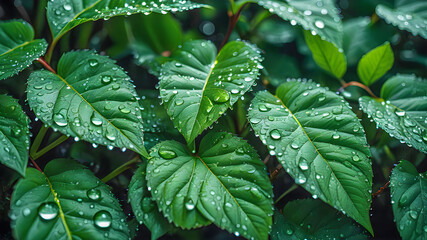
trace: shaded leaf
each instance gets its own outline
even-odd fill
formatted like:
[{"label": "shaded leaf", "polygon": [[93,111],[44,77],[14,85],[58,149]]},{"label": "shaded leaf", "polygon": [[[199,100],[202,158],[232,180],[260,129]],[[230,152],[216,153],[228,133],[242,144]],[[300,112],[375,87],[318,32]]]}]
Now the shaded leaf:
[{"label": "shaded leaf", "polygon": [[368,239],[368,237],[363,229],[362,229],[349,218],[348,218],[331,207],[319,200],[307,199],[297,200],[288,203],[283,210],[283,215],[278,211],[275,212],[274,217],[274,221],[271,236],[272,240],[290,240],[309,239],[313,240],[334,239],[347,239],[351,240]]},{"label": "shaded leaf", "polygon": [[152,158],[149,162],[147,169],[147,180],[152,193],[164,215],[176,225],[185,228],[192,228],[209,224],[211,220],[219,227],[237,235],[241,235],[246,238],[267,239],[272,215],[272,187],[266,173],[265,168],[254,149],[244,141],[227,133],[214,133],[210,132],[202,140],[197,154],[191,154],[185,146],[177,142],[171,141],[162,142],[152,149],[151,154]]},{"label": "shaded leaf", "polygon": [[143,126],[140,108],[138,103],[136,92],[129,78],[122,69],[106,56],[102,56],[90,51],[77,51],[64,54],[59,61],[57,74],[43,70],[35,72],[30,75],[27,88],[29,105],[43,122],[69,136],[88,141],[92,143],[131,149],[143,155],[147,156],[143,143]]},{"label": "shaded leaf", "polygon": [[11,203],[11,225],[15,239],[29,239],[33,240],[58,239],[103,239],[107,236],[112,239],[129,239],[129,232],[125,220],[126,216],[123,212],[118,201],[113,196],[108,186],[95,177],[91,171],[74,161],[65,159],[56,159],[49,162],[42,173],[33,168],[27,168],[26,179],[21,179],[17,184],[13,193]]},{"label": "shaded leaf", "polygon": [[145,225],[151,232],[151,239],[157,239],[169,231],[172,227],[159,211],[156,202],[151,198],[151,194],[147,188],[146,173],[147,161],[143,161],[134,174],[129,185],[128,198],[132,207],[132,209],[138,222]]},{"label": "shaded leaf", "polygon": [[37,59],[45,53],[47,46],[47,42],[43,39],[38,39],[34,40],[34,31],[28,23],[22,20],[14,20],[10,21],[0,21],[0,80],[2,80],[12,76],[18,73],[29,66],[33,61]]},{"label": "shaded leaf", "polygon": [[57,0],[53,1],[49,1],[47,7],[47,17],[54,39],[55,43],[60,37],[73,28],[83,23],[90,21],[95,21],[101,19],[107,19],[115,16],[126,15],[130,15],[139,13],[143,13],[147,14],[152,12],[163,13],[171,11],[173,12],[189,10],[203,6],[203,4],[194,3],[190,1],[162,0],[152,0],[148,1],[142,0],[126,0],[122,1],[108,0]]},{"label": "shaded leaf", "polygon": [[394,55],[389,42],[387,42],[382,45],[377,47],[369,52],[360,59],[358,66],[357,71],[360,78],[363,83],[368,86],[372,85],[373,83],[381,77],[389,70],[390,70],[393,65],[394,61]]},{"label": "shaded leaf", "polygon": [[262,6],[271,12],[276,14],[285,20],[289,20],[292,25],[301,25],[306,30],[318,35],[323,39],[333,44],[338,48],[342,48],[342,26],[340,17],[338,15],[338,10],[335,6],[334,1],[330,0],[259,0],[258,4]]},{"label": "shaded leaf", "polygon": [[427,217],[426,213],[427,205],[427,173],[418,173],[415,167],[410,162],[403,160],[400,164],[395,167],[392,173],[390,181],[391,193],[390,192],[393,212],[397,228],[403,240],[422,239],[426,236],[427,228]]},{"label": "shaded leaf", "polygon": [[305,40],[308,46],[312,53],[314,59],[318,66],[325,70],[329,73],[336,77],[337,79],[341,79],[345,73],[347,69],[347,65],[346,58],[342,50],[340,50],[330,43],[326,41],[321,39],[318,35],[313,35],[308,31],[304,31]]},{"label": "shaded leaf", "polygon": [[1,163],[14,170],[24,176],[28,160],[28,151],[30,144],[29,120],[28,118],[17,101],[11,97],[3,95],[0,95],[0,163]]},{"label": "shaded leaf", "polygon": [[224,46],[218,54],[215,45],[209,41],[195,40],[197,41],[185,42],[182,47],[171,56],[174,61],[169,61],[163,64],[160,78],[160,94],[164,102],[165,107],[174,124],[185,138],[189,144],[205,129],[213,123],[245,93],[251,88],[258,75],[261,58],[257,49],[253,46],[247,43],[239,41],[230,42]]},{"label": "shaded leaf", "polygon": [[427,39],[427,1],[411,0],[401,0],[396,2],[394,9],[381,4],[376,7],[376,13],[381,17],[388,23],[398,27],[399,29],[408,31],[416,36],[418,35],[426,39]]},{"label": "shaded leaf", "polygon": [[371,97],[365,96],[359,99],[360,106],[365,113],[374,120],[376,124],[392,136],[427,154],[427,97],[427,81],[423,79],[415,77],[414,75],[396,75],[385,82],[381,90],[381,99],[375,99]]},{"label": "shaded leaf", "polygon": [[296,183],[301,185],[312,194],[314,198],[319,198],[340,211],[344,212],[362,225],[372,233],[372,229],[369,218],[369,210],[371,199],[372,172],[370,158],[370,154],[363,129],[357,118],[343,98],[311,82],[291,80],[279,86],[275,96],[267,92],[259,92],[253,100],[251,108],[248,114],[252,127],[265,145],[269,147],[271,155],[276,155],[279,161],[287,172],[294,178]]}]

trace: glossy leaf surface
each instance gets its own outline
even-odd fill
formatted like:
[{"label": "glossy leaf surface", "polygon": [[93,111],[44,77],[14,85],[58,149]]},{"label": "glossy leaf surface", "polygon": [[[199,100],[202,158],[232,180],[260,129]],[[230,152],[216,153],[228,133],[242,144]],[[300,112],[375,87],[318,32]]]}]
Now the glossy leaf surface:
[{"label": "glossy leaf surface", "polygon": [[126,216],[122,211],[119,203],[112,194],[109,187],[94,176],[91,171],[74,161],[65,159],[54,159],[47,164],[43,173],[33,168],[27,168],[26,178],[19,181],[16,186],[12,196],[11,207],[11,215],[13,233],[16,239],[46,240],[65,239],[104,239],[106,236],[113,239],[129,239],[128,227],[125,221]]},{"label": "glossy leaf surface", "polygon": [[251,88],[258,75],[261,58],[257,49],[253,46],[244,42],[236,41],[226,44],[218,54],[216,48],[212,42],[199,40],[184,43],[182,47],[171,56],[172,61],[166,62],[162,67],[160,79],[160,94],[164,102],[165,107],[174,124],[185,138],[189,144],[201,133],[214,122],[246,92]]},{"label": "glossy leaf surface", "polygon": [[427,228],[427,216],[426,212],[427,206],[427,173],[418,173],[415,167],[410,162],[403,160],[399,165],[394,168],[390,181],[391,191],[391,200],[396,226],[403,240],[409,240],[422,239],[426,236]]},{"label": "glossy leaf surface", "polygon": [[385,82],[381,90],[381,99],[375,99],[371,97],[365,96],[359,99],[360,106],[364,112],[374,120],[376,124],[392,136],[425,153],[427,153],[427,90],[427,81],[412,75],[396,75]]},{"label": "glossy leaf surface", "polygon": [[2,80],[12,76],[18,73],[29,66],[33,61],[37,59],[45,53],[47,46],[47,42],[43,39],[38,39],[34,40],[34,31],[28,23],[22,20],[15,20],[11,21],[0,21],[0,80]]},{"label": "glossy leaf surface", "polygon": [[28,118],[17,101],[11,97],[4,95],[0,95],[0,163],[14,170],[24,176],[28,160],[28,151],[30,144],[29,120]]},{"label": "glossy leaf surface", "polygon": [[287,172],[294,178],[296,183],[299,184],[312,194],[314,198],[319,198],[340,211],[344,212],[372,232],[369,217],[369,210],[371,198],[372,168],[371,170],[370,154],[363,129],[357,118],[343,98],[311,82],[291,80],[279,86],[275,96],[267,92],[261,92],[257,94],[252,103],[248,116],[253,128],[262,141],[270,150],[270,155],[276,155],[279,161]]},{"label": "glossy leaf surface", "polygon": [[32,73],[28,81],[28,103],[39,119],[50,126],[69,136],[88,141],[93,143],[123,148],[128,148],[146,156],[143,140],[143,125],[136,92],[129,78],[125,73],[113,60],[90,51],[78,51],[66,53],[62,56],[58,64],[57,74],[43,70]]},{"label": "glossy leaf surface", "polygon": [[149,162],[147,169],[147,178],[149,187],[160,208],[166,217],[176,225],[185,228],[191,228],[209,224],[211,220],[219,227],[237,235],[241,235],[246,238],[267,239],[272,215],[272,187],[265,172],[265,168],[254,149],[245,141],[226,133],[208,133],[202,140],[197,154],[193,154],[183,145],[177,142],[171,141],[162,142],[152,149],[151,154],[152,158]]}]

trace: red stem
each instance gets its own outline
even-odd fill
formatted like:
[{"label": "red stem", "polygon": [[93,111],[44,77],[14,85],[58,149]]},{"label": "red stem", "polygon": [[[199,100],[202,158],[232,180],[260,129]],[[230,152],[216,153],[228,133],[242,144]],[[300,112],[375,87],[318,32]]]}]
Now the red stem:
[{"label": "red stem", "polygon": [[44,60],[41,56],[38,60],[38,62],[39,62],[48,70],[55,74],[56,74],[56,71]]},{"label": "red stem", "polygon": [[41,169],[34,160],[30,157],[31,158],[29,158],[32,163],[36,169],[43,173],[43,171]]},{"label": "red stem", "polygon": [[374,198],[381,193],[389,186],[390,182],[389,180],[387,183],[376,192],[373,194],[372,193],[372,198]]},{"label": "red stem", "polygon": [[275,169],[270,175],[270,179],[271,181],[275,179],[279,173],[280,171],[283,167],[281,164],[278,164]]},{"label": "red stem", "polygon": [[367,86],[359,82],[353,81],[346,83],[342,85],[342,87],[337,91],[342,91],[347,87],[352,86],[356,86],[361,88],[367,91],[372,97],[377,98],[378,98]]},{"label": "red stem", "polygon": [[243,9],[246,4],[243,4],[239,9],[236,14],[231,14],[233,13],[229,12],[230,19],[229,17],[229,24],[227,32],[220,46],[220,49],[227,43],[232,32],[234,28],[237,23],[241,13]]}]

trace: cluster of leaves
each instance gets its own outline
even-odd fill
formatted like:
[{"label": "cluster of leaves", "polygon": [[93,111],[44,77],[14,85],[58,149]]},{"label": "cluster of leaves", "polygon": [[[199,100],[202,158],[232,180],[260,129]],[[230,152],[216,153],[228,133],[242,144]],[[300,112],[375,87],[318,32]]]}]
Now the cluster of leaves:
[{"label": "cluster of leaves", "polygon": [[[374,234],[370,218],[374,172],[371,159],[381,159],[381,153],[395,159],[389,148],[394,143],[392,137],[405,144],[422,160],[427,152],[427,81],[410,73],[411,68],[390,76],[395,60],[393,48],[399,44],[391,36],[380,43],[362,43],[355,32],[369,36],[379,17],[404,31],[396,34],[425,42],[427,35],[426,1],[396,0],[395,6],[378,5],[371,20],[361,19],[343,23],[340,12],[333,0],[231,0],[228,6],[229,26],[222,45],[195,35],[184,36],[178,21],[169,14],[191,10],[203,12],[215,11],[221,3],[180,0],[120,1],[98,0],[53,0],[40,2],[42,17],[45,9],[52,40],[36,39],[33,27],[24,20],[0,20],[0,80],[8,81],[24,77],[27,84],[23,104],[8,94],[0,94],[0,162],[20,176],[8,177],[7,186],[14,186],[10,201],[9,218],[14,239],[128,239],[136,236],[137,225],[145,225],[151,232],[152,239],[213,224],[235,235],[250,239],[347,239],[365,239]],[[426,179],[408,159],[400,162],[393,170],[390,178],[391,202],[397,229],[403,239],[421,239],[427,234],[426,195]],[[92,50],[79,50],[55,52],[55,46],[70,35],[72,29],[92,31],[93,21],[112,18],[102,32],[109,37],[112,47],[106,51],[118,59],[125,53],[134,54],[137,65],[150,72],[158,90],[153,91],[146,87],[135,87],[127,72],[110,57]],[[72,150],[82,140],[96,148],[100,145],[123,151],[120,158],[132,158],[100,180],[93,166],[81,159],[94,158],[99,163],[101,156],[82,157],[82,148]],[[299,51],[307,55],[309,69],[323,69],[313,79],[295,78],[292,63],[285,54],[276,54],[277,45],[291,42],[298,37]],[[127,196],[133,215],[128,217],[106,182],[140,162],[129,182]],[[273,196],[273,182],[282,167],[295,184],[290,187],[274,186],[279,198]],[[45,154],[70,137],[75,140],[69,154],[57,154],[50,158]],[[290,200],[283,208],[283,198],[298,186],[313,198]],[[206,36],[212,35],[212,23],[208,21],[201,27]],[[54,129],[57,139],[44,140],[48,128]],[[35,161],[43,158],[48,161],[42,170]],[[43,126],[30,129],[39,119]],[[343,76],[359,80],[346,82]],[[32,123],[27,114],[36,118]],[[40,150],[43,142],[50,143]],[[36,130],[33,139],[30,130]],[[136,15],[128,18],[118,16]]]}]

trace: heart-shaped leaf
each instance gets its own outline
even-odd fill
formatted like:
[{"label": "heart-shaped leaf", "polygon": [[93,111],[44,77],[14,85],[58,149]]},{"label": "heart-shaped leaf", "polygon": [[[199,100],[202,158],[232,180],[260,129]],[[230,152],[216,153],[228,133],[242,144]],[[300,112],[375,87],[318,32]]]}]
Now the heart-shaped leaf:
[{"label": "heart-shaped leaf", "polygon": [[364,112],[374,120],[376,124],[392,136],[427,154],[427,97],[427,81],[412,75],[396,75],[385,82],[381,90],[381,99],[375,99],[371,97],[365,96],[359,99],[360,106]]},{"label": "heart-shaped leaf", "polygon": [[133,176],[129,185],[128,197],[134,213],[136,218],[140,224],[144,224],[150,230],[151,234],[151,239],[153,240],[157,239],[169,231],[173,227],[164,217],[160,212],[155,201],[151,197],[151,193],[147,190],[146,171],[147,163],[145,160],[135,172]]},{"label": "heart-shaped leaf", "polygon": [[269,10],[271,12],[276,14],[285,20],[289,20],[292,25],[301,25],[306,30],[310,31],[313,35],[318,34],[323,39],[333,44],[338,48],[342,48],[342,27],[341,20],[338,14],[338,10],[335,6],[334,1],[330,0],[259,0],[258,4]]},{"label": "heart-shaped leaf", "polygon": [[17,184],[13,193],[11,203],[11,225],[15,239],[31,239],[35,240],[56,239],[103,239],[107,237],[113,239],[129,239],[128,227],[125,221],[126,217],[121,208],[119,203],[110,191],[110,187],[103,183],[88,169],[74,161],[65,159],[56,159],[49,162],[42,173],[33,168],[27,168],[26,179],[21,179]]},{"label": "heart-shaped leaf", "polygon": [[415,167],[409,161],[403,161],[395,167],[392,173],[390,181],[391,193],[390,192],[393,212],[397,228],[403,240],[410,240],[423,239],[426,235],[427,227],[427,216],[425,211],[427,207],[427,172],[422,173],[418,173]]},{"label": "heart-shaped leaf", "polygon": [[393,25],[398,27],[399,29],[408,31],[414,35],[418,35],[426,39],[427,39],[427,1],[411,0],[401,0],[399,1],[395,1],[395,7],[394,9],[381,4],[376,7],[376,12],[380,17],[384,18],[386,22]]},{"label": "heart-shaped leaf", "polygon": [[308,31],[304,31],[305,40],[311,52],[312,52],[313,58],[317,64],[319,66],[326,71],[334,76],[340,80],[345,73],[347,69],[347,65],[346,58],[343,52],[341,51],[331,43],[321,39],[318,35],[313,35]]},{"label": "heart-shaped leaf", "polygon": [[207,224],[211,221],[221,228],[233,233],[237,236],[241,235],[249,239],[267,239],[272,220],[272,187],[266,173],[265,168],[254,149],[244,141],[227,133],[218,133],[210,132],[201,141],[198,153],[193,155],[183,144],[172,141],[166,141],[159,144],[152,149],[151,156],[147,169],[147,178],[149,187],[153,196],[166,217],[176,225],[185,228],[191,228]]},{"label": "heart-shaped leaf", "polygon": [[267,92],[259,92],[253,100],[248,116],[253,128],[264,144],[269,147],[271,155],[276,155],[279,161],[287,172],[294,178],[296,183],[300,184],[316,198],[319,198],[339,210],[344,212],[362,225],[372,233],[372,229],[369,218],[369,210],[371,199],[371,193],[372,173],[369,150],[363,129],[356,116],[341,96],[329,91],[310,81],[290,80],[278,88],[275,96]]},{"label": "heart-shaped leaf", "polygon": [[35,72],[30,75],[27,88],[29,105],[43,122],[69,136],[73,136],[76,140],[83,139],[92,143],[131,149],[147,157],[143,142],[143,126],[137,94],[129,78],[122,69],[106,56],[101,56],[90,51],[77,51],[64,54],[58,64],[58,70],[56,74],[43,70]]},{"label": "heart-shaped leaf", "polygon": [[0,80],[2,80],[12,76],[18,73],[29,66],[33,61],[37,59],[45,53],[47,46],[45,39],[38,39],[34,40],[34,31],[30,25],[26,22],[21,20],[14,20],[12,21],[0,21]]},{"label": "heart-shaped leaf", "polygon": [[389,70],[390,70],[393,65],[394,61],[394,55],[389,42],[387,42],[382,45],[372,50],[362,57],[358,64],[357,71],[360,78],[363,83],[368,86],[373,84],[377,80],[381,77]]},{"label": "heart-shaped leaf", "polygon": [[25,176],[25,172],[28,160],[28,151],[30,143],[29,128],[28,123],[30,122],[17,101],[11,97],[3,95],[0,95],[0,163],[5,165],[16,171],[23,176]]},{"label": "heart-shaped leaf", "polygon": [[173,60],[165,63],[162,67],[160,79],[160,94],[164,102],[165,107],[174,124],[189,144],[201,133],[215,121],[229,108],[246,92],[251,88],[258,75],[261,58],[257,49],[253,46],[247,43],[239,41],[230,42],[224,46],[218,54],[215,46],[210,41],[197,41],[185,42],[182,47],[171,56]]},{"label": "heart-shaped leaf", "polygon": [[187,0],[183,1],[169,0],[126,0],[122,1],[110,0],[56,0],[54,1],[49,1],[47,7],[47,18],[54,38],[54,42],[58,41],[60,37],[73,28],[83,23],[90,21],[95,21],[101,19],[108,19],[115,16],[126,15],[130,15],[140,13],[148,14],[152,12],[165,13],[170,11],[173,12],[189,10],[203,6],[203,4],[194,3]]},{"label": "heart-shaped leaf", "polygon": [[307,199],[297,200],[288,203],[283,210],[283,215],[278,211],[275,212],[274,217],[274,221],[271,236],[272,240],[292,240],[309,239],[313,240],[336,239],[366,240],[368,237],[363,229],[362,229],[349,218],[346,217],[331,207],[319,200]]}]

